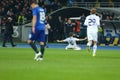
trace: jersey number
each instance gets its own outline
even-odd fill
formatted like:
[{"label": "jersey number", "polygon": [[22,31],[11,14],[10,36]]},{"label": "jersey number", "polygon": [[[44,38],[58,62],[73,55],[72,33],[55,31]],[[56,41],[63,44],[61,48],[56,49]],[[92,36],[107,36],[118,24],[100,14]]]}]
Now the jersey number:
[{"label": "jersey number", "polygon": [[90,26],[91,26],[95,25],[96,21],[95,19],[89,19],[88,24]]},{"label": "jersey number", "polygon": [[74,44],[73,40],[69,40],[69,42],[71,45],[75,45]]},{"label": "jersey number", "polygon": [[45,19],[45,13],[44,12],[40,12],[40,23],[44,23]]}]

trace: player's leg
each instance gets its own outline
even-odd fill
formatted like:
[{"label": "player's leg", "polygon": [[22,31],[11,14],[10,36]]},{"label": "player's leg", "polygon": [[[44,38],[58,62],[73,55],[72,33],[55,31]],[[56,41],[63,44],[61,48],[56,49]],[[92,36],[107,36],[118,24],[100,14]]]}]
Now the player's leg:
[{"label": "player's leg", "polygon": [[98,42],[94,41],[93,50],[93,56],[97,55],[96,54],[97,47],[97,43]]},{"label": "player's leg", "polygon": [[45,43],[44,44],[46,48],[48,48],[48,44],[47,46],[48,40],[48,35],[45,35]]},{"label": "player's leg", "polygon": [[6,34],[4,34],[3,44],[2,47],[8,47],[5,45],[7,40],[8,40],[8,35]]},{"label": "player's leg", "polygon": [[13,47],[17,46],[13,43],[13,40],[12,35],[9,35],[9,39],[12,46]]},{"label": "player's leg", "polygon": [[40,49],[41,55],[40,56],[40,60],[43,60],[44,53],[45,49],[44,42],[40,42]]},{"label": "player's leg", "polygon": [[65,48],[65,50],[68,50],[69,49],[69,45],[68,44]]},{"label": "player's leg", "polygon": [[35,44],[32,40],[27,40],[27,42],[36,53],[40,53],[39,52],[36,45]]},{"label": "player's leg", "polygon": [[93,50],[93,56],[97,55],[96,54],[97,46],[97,41],[98,37],[97,33],[94,33],[93,43],[94,41]]},{"label": "player's leg", "polygon": [[87,45],[87,51],[90,52],[90,47],[92,44],[92,39],[93,41],[92,34],[91,33],[87,33],[88,42]]},{"label": "player's leg", "polygon": [[35,41],[36,35],[31,32],[29,35],[29,40],[28,38],[27,42],[35,52],[36,53],[34,58],[35,60],[41,55],[38,50],[36,45],[35,44],[34,39]]},{"label": "player's leg", "polygon": [[81,50],[81,47],[77,46],[73,49],[76,50]]},{"label": "player's leg", "polygon": [[42,30],[39,32],[39,36],[37,38],[38,42],[39,40],[40,46],[40,50],[41,54],[39,60],[43,60],[44,53],[45,49],[45,34],[44,30]]},{"label": "player's leg", "polygon": [[67,45],[65,49],[67,50],[68,49],[74,49],[74,46],[70,45],[69,45],[68,46]]}]

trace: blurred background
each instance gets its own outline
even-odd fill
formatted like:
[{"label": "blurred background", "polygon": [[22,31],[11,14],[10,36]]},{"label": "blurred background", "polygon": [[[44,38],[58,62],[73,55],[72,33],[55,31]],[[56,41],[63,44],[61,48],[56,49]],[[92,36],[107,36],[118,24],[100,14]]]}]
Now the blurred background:
[{"label": "blurred background", "polygon": [[[97,15],[99,15],[101,19],[101,26],[103,30],[102,32],[99,32],[99,45],[103,46],[105,45],[116,46],[120,46],[120,1],[118,0],[36,0],[39,4],[39,6],[43,7],[45,10],[47,15],[46,16],[46,21],[50,24],[51,28],[50,30],[49,28],[48,42],[53,43],[55,43],[58,39],[60,40],[65,38],[68,37],[68,33],[70,32],[70,28],[74,33],[74,36],[79,38],[83,38],[86,37],[86,26],[83,25],[85,19],[88,14],[89,16],[90,9],[94,7],[95,8],[97,9]],[[32,17],[30,5],[30,1],[33,1],[31,0],[0,0],[0,43],[1,41],[2,43],[4,34],[6,21],[7,21],[8,17],[11,17],[13,20],[14,26],[13,24],[14,32],[13,36],[15,41],[16,42],[26,42],[29,32],[31,29],[31,21]],[[83,42],[81,42],[81,44],[85,44],[87,42],[85,41]]]}]

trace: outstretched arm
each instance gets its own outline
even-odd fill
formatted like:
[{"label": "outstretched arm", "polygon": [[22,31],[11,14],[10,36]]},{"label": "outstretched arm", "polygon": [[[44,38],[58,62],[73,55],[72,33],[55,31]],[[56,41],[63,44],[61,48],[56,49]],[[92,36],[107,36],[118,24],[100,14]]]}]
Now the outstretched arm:
[{"label": "outstretched arm", "polygon": [[57,40],[57,42],[65,42],[62,40]]},{"label": "outstretched arm", "polygon": [[79,41],[83,41],[87,39],[87,37],[86,37],[82,39],[79,39]]}]

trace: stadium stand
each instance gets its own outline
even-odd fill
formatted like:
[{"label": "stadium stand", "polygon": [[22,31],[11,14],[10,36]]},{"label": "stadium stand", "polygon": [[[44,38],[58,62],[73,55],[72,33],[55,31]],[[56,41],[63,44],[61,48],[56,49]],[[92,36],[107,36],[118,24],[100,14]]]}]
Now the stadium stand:
[{"label": "stadium stand", "polygon": [[[120,39],[120,32],[119,34],[120,28],[119,26],[120,22],[112,21],[103,21],[102,24],[104,35],[104,39],[103,43],[105,43],[106,46],[107,45],[111,46],[118,45],[120,41],[119,37]],[[105,45],[103,44],[101,44],[101,45]]]},{"label": "stadium stand", "polygon": [[116,22],[114,23],[113,23],[115,27],[116,35],[117,39],[115,40],[117,41],[118,38],[118,42],[117,42],[119,46],[120,44],[120,22]]},{"label": "stadium stand", "polygon": [[[88,10],[92,7],[96,7],[97,8],[97,12],[102,15],[102,20],[107,20],[102,22],[106,23],[104,24],[106,25],[102,25],[103,31],[103,33],[101,33],[103,37],[102,38],[103,41],[100,40],[100,42],[105,44],[107,39],[108,41],[107,45],[112,44],[119,45],[120,43],[120,10],[120,2],[119,0],[115,0],[111,2],[109,2],[109,0],[91,0],[91,1],[89,0],[36,0],[39,1],[39,5],[40,5],[46,10],[47,14],[53,13],[64,7],[68,7],[72,9],[73,8],[81,8],[79,16],[77,15],[78,11],[77,12],[73,12],[73,15],[70,15],[71,12],[66,12],[66,14],[62,13],[62,12],[57,15],[58,16],[62,16],[63,25],[65,22],[65,18],[69,18],[67,17],[63,17],[62,15],[66,16],[79,17],[83,14],[81,13],[85,13],[85,17],[86,16],[90,13],[89,12]],[[12,16],[16,25],[16,26],[20,26],[18,24],[21,19],[19,20],[20,13],[23,14],[24,18],[23,23],[24,23],[23,25],[30,22],[32,17],[31,12],[30,5],[30,1],[32,0],[0,0],[1,1],[0,5],[0,17],[1,15],[0,22],[0,29],[5,29],[4,28],[4,27],[6,16],[9,16],[7,15],[12,14]],[[52,34],[56,32],[58,29],[57,30],[56,21],[58,20],[53,20],[54,16],[49,15],[52,17],[52,20],[49,20],[50,23],[52,27],[50,31],[50,39],[49,39],[52,43],[54,38]],[[86,33],[85,30],[87,30],[83,27],[81,27],[81,35],[85,34]],[[0,30],[0,33],[4,31],[4,30],[2,31]],[[64,10],[67,11],[67,10],[68,9]],[[108,16],[108,21],[107,19]],[[119,22],[114,22],[117,21]],[[72,3],[70,2],[72,1]],[[57,18],[56,16],[55,18]],[[1,37],[1,33],[0,35]],[[110,42],[109,40],[110,38]],[[6,5],[7,4],[9,5]]]}]

